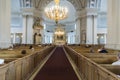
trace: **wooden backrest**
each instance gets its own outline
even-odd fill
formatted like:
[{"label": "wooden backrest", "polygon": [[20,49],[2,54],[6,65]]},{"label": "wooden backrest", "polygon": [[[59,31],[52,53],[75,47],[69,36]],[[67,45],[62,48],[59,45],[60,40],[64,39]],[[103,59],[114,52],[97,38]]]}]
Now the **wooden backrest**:
[{"label": "wooden backrest", "polygon": [[105,64],[101,64],[101,66],[105,68],[118,75],[120,75],[120,66],[118,65]]}]

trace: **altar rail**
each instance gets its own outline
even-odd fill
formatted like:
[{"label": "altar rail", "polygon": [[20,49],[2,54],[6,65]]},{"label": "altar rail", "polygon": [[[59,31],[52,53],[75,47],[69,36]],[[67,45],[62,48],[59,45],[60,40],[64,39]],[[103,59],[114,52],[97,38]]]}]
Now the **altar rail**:
[{"label": "altar rail", "polygon": [[24,80],[29,76],[32,74],[32,73],[42,61],[49,53],[50,55],[50,53],[53,49],[55,47],[51,46],[53,47],[47,47],[42,50],[39,52],[26,56],[22,58],[18,58],[18,59],[8,63],[9,64],[6,64],[0,65],[0,80]]},{"label": "altar rail", "polygon": [[85,57],[79,53],[76,52],[72,49],[67,46],[65,46],[66,51],[70,56],[74,62],[77,67],[80,77],[81,75],[82,80],[120,80],[120,78],[117,77],[117,75],[102,67],[91,60]]}]

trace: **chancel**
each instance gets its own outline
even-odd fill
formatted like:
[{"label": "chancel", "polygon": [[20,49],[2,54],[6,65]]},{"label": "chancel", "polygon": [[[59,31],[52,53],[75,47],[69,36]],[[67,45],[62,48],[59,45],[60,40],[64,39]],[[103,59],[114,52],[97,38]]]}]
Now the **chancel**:
[{"label": "chancel", "polygon": [[[120,0],[0,0],[0,80],[120,80],[120,68],[119,63],[118,56],[120,49],[120,38],[119,33],[120,35]],[[106,49],[107,53],[103,54],[104,52],[98,53],[98,49],[103,47]],[[116,66],[111,64],[118,62]]]},{"label": "chancel", "polygon": [[66,33],[64,28],[61,28],[63,27],[59,25],[55,28],[54,37],[54,44],[59,45],[64,45],[66,42]]},{"label": "chancel", "polygon": [[65,30],[63,28],[62,29],[58,23],[58,21],[62,20],[68,17],[68,9],[66,7],[60,6],[60,1],[58,0],[54,0],[55,4],[56,5],[53,5],[50,9],[49,7],[45,8],[45,13],[47,17],[53,20],[55,20],[56,26],[54,34],[54,44],[59,45],[57,44],[62,45],[66,43],[66,37]]}]

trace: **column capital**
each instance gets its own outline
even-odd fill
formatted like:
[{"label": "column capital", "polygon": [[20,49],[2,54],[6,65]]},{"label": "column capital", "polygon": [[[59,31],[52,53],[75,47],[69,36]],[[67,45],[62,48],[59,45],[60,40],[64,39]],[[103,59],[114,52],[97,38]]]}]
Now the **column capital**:
[{"label": "column capital", "polygon": [[79,14],[80,18],[84,17],[93,16],[91,15],[97,16],[98,14],[98,10],[95,8],[86,8],[82,10],[79,12]]},{"label": "column capital", "polygon": [[33,15],[34,8],[21,8],[21,11],[22,15]]}]

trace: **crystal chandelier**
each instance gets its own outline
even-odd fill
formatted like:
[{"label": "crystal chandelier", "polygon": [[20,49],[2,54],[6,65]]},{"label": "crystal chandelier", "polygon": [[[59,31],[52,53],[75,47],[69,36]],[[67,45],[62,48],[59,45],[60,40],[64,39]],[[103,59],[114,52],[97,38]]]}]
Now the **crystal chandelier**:
[{"label": "crystal chandelier", "polygon": [[58,35],[64,35],[64,32],[62,31],[55,31],[55,34]]},{"label": "crystal chandelier", "polygon": [[68,14],[68,9],[65,7],[59,5],[60,0],[59,2],[59,0],[54,0],[55,4],[55,5],[49,8],[47,8],[45,9],[45,13],[47,17],[53,20],[55,20],[56,24],[58,23],[58,20],[62,20],[66,18],[67,18]]}]

